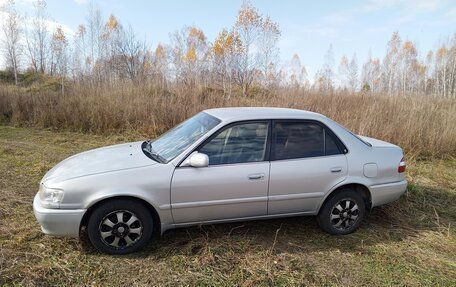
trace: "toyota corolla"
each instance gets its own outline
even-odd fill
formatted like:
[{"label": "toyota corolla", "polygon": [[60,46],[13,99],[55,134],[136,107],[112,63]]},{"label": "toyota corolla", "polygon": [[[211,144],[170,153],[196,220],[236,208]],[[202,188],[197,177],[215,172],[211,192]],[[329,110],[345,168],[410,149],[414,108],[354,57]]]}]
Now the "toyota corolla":
[{"label": "toyota corolla", "polygon": [[87,151],[65,159],[49,171],[43,178],[33,204],[35,215],[44,233],[49,235],[79,237],[82,229],[86,231],[91,242],[99,251],[112,254],[124,254],[140,250],[154,236],[176,227],[292,216],[314,215],[323,230],[334,235],[348,234],[357,229],[366,213],[375,207],[398,199],[406,191],[405,164],[402,150],[397,146],[380,140],[356,135],[332,120],[320,114],[301,110],[276,108],[222,108],[206,110],[190,118],[154,140],[116,145]]}]

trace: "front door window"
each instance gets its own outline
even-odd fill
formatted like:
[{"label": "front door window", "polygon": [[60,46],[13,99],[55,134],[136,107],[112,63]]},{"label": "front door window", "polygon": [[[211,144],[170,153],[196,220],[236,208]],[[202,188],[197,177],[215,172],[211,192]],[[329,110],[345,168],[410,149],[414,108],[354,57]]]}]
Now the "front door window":
[{"label": "front door window", "polygon": [[230,126],[222,130],[199,150],[199,152],[209,155],[209,165],[215,165],[241,163],[256,162],[263,161],[265,158],[268,134],[268,122],[253,122],[249,123],[243,123]]}]

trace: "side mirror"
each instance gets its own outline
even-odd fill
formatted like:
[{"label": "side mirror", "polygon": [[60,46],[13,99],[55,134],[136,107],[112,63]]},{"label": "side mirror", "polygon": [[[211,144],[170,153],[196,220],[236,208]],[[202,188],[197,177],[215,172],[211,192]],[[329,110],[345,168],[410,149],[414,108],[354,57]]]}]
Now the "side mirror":
[{"label": "side mirror", "polygon": [[191,155],[189,159],[189,165],[193,167],[199,168],[200,167],[207,167],[209,164],[209,158],[206,154],[202,153],[195,153]]}]

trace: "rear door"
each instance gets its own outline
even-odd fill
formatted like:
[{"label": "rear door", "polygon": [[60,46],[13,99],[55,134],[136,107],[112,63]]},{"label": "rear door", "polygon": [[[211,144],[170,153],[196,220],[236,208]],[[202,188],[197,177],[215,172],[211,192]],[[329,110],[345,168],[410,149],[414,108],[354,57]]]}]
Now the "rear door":
[{"label": "rear door", "polygon": [[347,175],[347,162],[345,154],[345,148],[335,135],[322,123],[315,121],[299,121],[279,120],[273,122],[270,178],[269,191],[268,214],[303,213],[314,213],[325,195],[331,188],[345,179]]}]

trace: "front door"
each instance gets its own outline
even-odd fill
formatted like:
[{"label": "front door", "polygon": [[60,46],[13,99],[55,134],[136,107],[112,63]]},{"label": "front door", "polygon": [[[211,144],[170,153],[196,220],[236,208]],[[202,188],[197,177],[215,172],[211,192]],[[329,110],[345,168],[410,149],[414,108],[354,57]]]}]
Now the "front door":
[{"label": "front door", "polygon": [[323,124],[313,121],[275,121],[272,139],[272,146],[268,210],[268,214],[314,213],[328,191],[334,186],[345,179],[347,175],[347,160],[340,142]]},{"label": "front door", "polygon": [[214,221],[267,215],[268,185],[269,178],[268,143],[269,121],[256,121],[231,124],[217,132],[198,148],[198,152],[207,154],[209,158],[209,166],[200,168],[190,167],[177,167],[172,178],[171,189],[171,204],[173,217],[176,224]]}]

